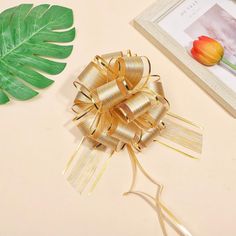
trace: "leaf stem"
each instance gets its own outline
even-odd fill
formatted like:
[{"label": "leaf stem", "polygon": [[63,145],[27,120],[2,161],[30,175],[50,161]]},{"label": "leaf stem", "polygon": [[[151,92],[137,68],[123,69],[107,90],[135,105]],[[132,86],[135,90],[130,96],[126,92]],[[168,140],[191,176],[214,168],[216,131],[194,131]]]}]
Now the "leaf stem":
[{"label": "leaf stem", "polygon": [[221,62],[225,64],[234,70],[236,70],[236,65],[227,60],[226,58],[222,57]]}]

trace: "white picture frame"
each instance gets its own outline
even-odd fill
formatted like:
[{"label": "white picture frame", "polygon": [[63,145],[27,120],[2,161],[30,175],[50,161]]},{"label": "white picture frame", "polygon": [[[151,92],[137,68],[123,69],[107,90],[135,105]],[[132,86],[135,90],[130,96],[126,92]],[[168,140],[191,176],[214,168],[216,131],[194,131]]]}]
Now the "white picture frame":
[{"label": "white picture frame", "polygon": [[226,110],[236,119],[236,93],[232,90],[224,83],[217,78],[208,68],[198,62],[191,57],[185,48],[184,48],[171,36],[160,26],[153,23],[155,18],[155,22],[160,21],[181,4],[186,0],[158,0],[133,20],[133,26],[142,34],[153,44],[159,49],[169,58],[176,64],[192,79],[208,93],[212,97]]}]

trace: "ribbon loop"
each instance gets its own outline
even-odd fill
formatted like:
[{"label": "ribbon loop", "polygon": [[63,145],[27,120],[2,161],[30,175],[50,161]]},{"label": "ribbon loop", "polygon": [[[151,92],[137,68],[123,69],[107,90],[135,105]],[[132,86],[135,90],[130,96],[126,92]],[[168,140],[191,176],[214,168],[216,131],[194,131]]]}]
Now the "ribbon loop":
[{"label": "ribbon loop", "polygon": [[137,56],[131,56],[133,57],[124,56],[126,57],[122,57],[118,58],[116,66],[120,68],[120,74],[126,78],[128,85],[130,89],[134,88],[141,79],[143,77],[144,69],[144,64],[142,58]]},{"label": "ribbon loop", "polygon": [[141,133],[141,130],[136,126],[132,123],[126,124],[118,120],[114,120],[110,129],[109,130],[109,135],[118,139],[124,142],[125,143],[129,143],[130,145],[133,141],[135,143],[139,141]]},{"label": "ribbon loop", "polygon": [[116,59],[120,57],[124,57],[122,56],[124,55],[122,51],[117,51],[119,52],[114,52],[101,55],[101,56],[106,62],[110,64],[113,59]]},{"label": "ribbon loop", "polygon": [[128,94],[128,92],[125,85],[125,81],[121,78],[120,78],[116,80],[113,80],[101,86],[96,89],[94,94],[95,98],[94,98],[97,103],[101,103],[102,107],[102,108],[104,111],[109,109],[116,105],[125,99]]},{"label": "ribbon loop", "polygon": [[158,78],[158,79],[153,81],[149,81],[147,84],[148,89],[149,89],[155,93],[161,96],[161,97],[165,97],[163,86],[160,80],[160,77],[158,76],[154,76]]},{"label": "ribbon loop", "polygon": [[125,122],[129,123],[129,122],[133,121],[140,116],[145,113],[152,107],[152,103],[149,97],[143,93],[139,92],[140,93],[137,93],[122,103],[116,106],[115,111],[120,118],[121,119]]},{"label": "ribbon loop", "polygon": [[87,66],[78,77],[77,82],[81,84],[82,86],[86,87],[87,90],[91,90],[100,86],[107,82],[106,74],[105,73],[96,63],[92,61]]}]

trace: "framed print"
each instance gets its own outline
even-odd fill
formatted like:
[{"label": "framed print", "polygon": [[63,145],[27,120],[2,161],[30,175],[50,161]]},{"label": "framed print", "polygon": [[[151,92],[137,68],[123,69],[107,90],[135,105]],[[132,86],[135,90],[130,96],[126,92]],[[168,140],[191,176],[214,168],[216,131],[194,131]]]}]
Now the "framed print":
[{"label": "framed print", "polygon": [[[133,22],[134,27],[139,31],[150,41],[156,46],[175,63],[191,78],[216,100],[229,112],[236,118],[236,0],[161,0],[156,2],[137,17]],[[221,60],[213,65],[209,66],[206,61],[205,66],[194,59],[194,52],[190,50],[193,46],[193,42],[208,38],[212,39],[220,44],[223,48]],[[208,52],[204,53],[211,62],[212,56]]]}]

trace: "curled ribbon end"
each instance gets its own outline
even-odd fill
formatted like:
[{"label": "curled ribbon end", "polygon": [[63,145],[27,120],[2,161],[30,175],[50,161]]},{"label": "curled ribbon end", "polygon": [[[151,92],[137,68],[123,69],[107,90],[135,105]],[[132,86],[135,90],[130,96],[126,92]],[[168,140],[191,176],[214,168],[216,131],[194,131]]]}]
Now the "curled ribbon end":
[{"label": "curled ribbon end", "polygon": [[127,196],[131,193],[130,192],[127,192],[123,193],[123,196]]}]

